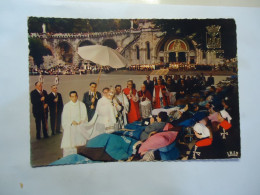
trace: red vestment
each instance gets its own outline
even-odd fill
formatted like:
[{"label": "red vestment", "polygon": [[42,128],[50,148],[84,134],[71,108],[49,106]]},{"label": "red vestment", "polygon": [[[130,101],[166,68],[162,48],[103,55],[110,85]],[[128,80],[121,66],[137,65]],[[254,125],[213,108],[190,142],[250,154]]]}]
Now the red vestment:
[{"label": "red vestment", "polygon": [[[123,89],[124,94],[126,95],[128,99],[130,104],[129,108],[128,117],[127,115],[128,119],[128,123],[132,123],[132,122],[140,120],[141,116],[140,115],[139,107],[139,103],[137,100],[136,102],[132,99],[134,98],[129,98],[130,90],[129,88],[124,88],[126,89]],[[134,89],[132,89],[132,95],[135,96],[137,95],[137,91]]]},{"label": "red vestment", "polygon": [[[144,101],[146,97],[147,98],[151,101],[152,101],[152,97],[151,93],[147,90],[145,92],[139,91],[138,90],[138,95],[140,99],[142,97],[144,98],[143,102]],[[143,96],[144,96],[145,97],[143,97]]]},{"label": "red vestment", "polygon": [[155,85],[154,88],[154,93],[155,103],[154,107],[155,109],[157,108],[161,108],[161,105],[160,98],[164,99],[163,100],[163,105],[164,107],[169,105],[170,103],[169,97],[166,97],[168,96],[162,94],[162,89],[165,89],[165,86],[163,85]]}]

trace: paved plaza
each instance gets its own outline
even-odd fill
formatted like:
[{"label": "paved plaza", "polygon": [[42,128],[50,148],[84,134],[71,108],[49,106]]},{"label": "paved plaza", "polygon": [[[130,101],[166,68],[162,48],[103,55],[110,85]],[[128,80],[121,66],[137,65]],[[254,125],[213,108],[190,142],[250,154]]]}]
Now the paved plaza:
[{"label": "paved plaza", "polygon": [[[31,103],[30,106],[30,124],[31,146],[31,166],[42,166],[47,165],[62,157],[62,150],[60,149],[60,145],[62,137],[62,134],[51,136],[47,139],[36,140],[36,130],[34,118],[31,112]],[[59,77],[60,81],[58,87],[58,91],[62,96],[64,105],[69,101],[69,92],[73,90],[78,91],[79,100],[83,100],[83,94],[89,90],[89,86],[90,82],[97,82],[98,74],[89,74],[85,75],[60,75]],[[141,85],[145,79],[145,75],[131,75],[101,74],[100,81],[97,89],[101,92],[104,87],[114,86],[118,84],[122,85],[122,88],[125,88],[127,80],[133,79],[136,86],[137,90],[140,90]],[[49,93],[51,92],[51,87],[54,83],[55,76],[49,75],[45,75],[44,78],[43,88]],[[39,76],[30,76],[29,87],[31,92],[34,88],[34,83],[38,80]],[[217,83],[221,80],[223,80],[228,76],[215,76],[215,83]],[[51,135],[50,122],[49,120],[49,127],[48,134]]]}]

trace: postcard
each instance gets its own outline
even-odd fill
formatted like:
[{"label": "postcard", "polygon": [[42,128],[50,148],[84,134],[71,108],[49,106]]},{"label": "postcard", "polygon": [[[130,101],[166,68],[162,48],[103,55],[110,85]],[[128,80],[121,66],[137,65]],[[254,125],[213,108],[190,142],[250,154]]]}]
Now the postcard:
[{"label": "postcard", "polygon": [[207,159],[234,159],[241,158],[239,111],[238,78],[237,45],[236,24],[234,19],[217,18],[213,19],[85,19],[28,17],[28,31],[29,53],[28,67],[29,73],[31,157],[31,163],[32,167],[74,164],[82,164],[106,162],[163,161],[181,161]]}]

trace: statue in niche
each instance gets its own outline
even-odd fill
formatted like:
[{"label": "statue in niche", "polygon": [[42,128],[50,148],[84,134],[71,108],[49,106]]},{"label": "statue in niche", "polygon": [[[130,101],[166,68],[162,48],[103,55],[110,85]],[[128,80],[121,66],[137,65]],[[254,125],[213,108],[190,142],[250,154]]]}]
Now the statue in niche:
[{"label": "statue in niche", "polygon": [[42,28],[43,33],[45,34],[46,32],[46,25],[47,24],[43,23]]}]

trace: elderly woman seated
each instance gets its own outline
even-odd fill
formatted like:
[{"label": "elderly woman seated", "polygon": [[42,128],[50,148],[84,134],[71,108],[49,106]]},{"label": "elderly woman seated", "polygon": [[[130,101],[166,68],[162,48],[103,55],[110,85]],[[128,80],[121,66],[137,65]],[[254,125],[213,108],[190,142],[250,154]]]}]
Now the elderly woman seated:
[{"label": "elderly woman seated", "polygon": [[[176,127],[178,128],[173,127],[170,123],[167,123],[168,117],[166,112],[160,112],[156,118],[157,122],[154,118],[151,118],[151,124],[148,126],[146,128],[142,133],[140,137],[140,141],[135,144],[133,148],[134,150],[134,155],[128,160],[137,160],[141,159],[144,161],[157,160],[162,158],[159,157],[158,153],[165,156],[163,160],[176,160],[179,156],[179,152],[175,145],[176,144],[172,145],[176,138],[180,129],[180,128]],[[164,149],[161,152],[160,149]]]},{"label": "elderly woman seated", "polygon": [[168,119],[168,116],[166,112],[160,112],[156,118],[152,117],[151,119],[150,117],[150,125],[146,127],[144,131],[141,133],[140,140],[142,141],[146,140],[149,136],[150,133],[153,132],[158,132],[163,130],[164,126],[165,126]]},{"label": "elderly woman seated", "polygon": [[197,139],[197,140],[190,153],[189,158],[190,159],[198,159],[209,158],[209,156],[211,148],[207,147],[210,146],[211,146],[213,140],[212,135],[212,133],[209,127],[206,126],[205,123],[201,122],[202,123],[196,123],[193,127],[194,133]]}]

